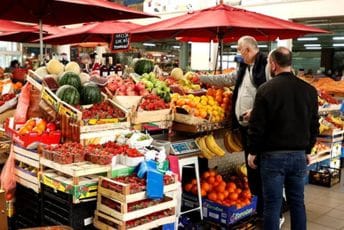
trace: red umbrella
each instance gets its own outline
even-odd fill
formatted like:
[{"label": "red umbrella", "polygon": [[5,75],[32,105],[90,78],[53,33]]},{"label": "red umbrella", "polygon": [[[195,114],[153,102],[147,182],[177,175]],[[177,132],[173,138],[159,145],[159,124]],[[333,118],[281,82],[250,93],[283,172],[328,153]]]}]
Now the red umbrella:
[{"label": "red umbrella", "polygon": [[[214,7],[208,8],[183,15],[165,20],[145,26],[132,32],[132,41],[139,41],[153,39],[184,37],[184,39],[203,41],[220,40],[220,58],[222,58],[221,49],[223,41],[234,41],[244,35],[250,35],[264,41],[273,40],[277,38],[284,39],[298,37],[308,33],[326,33],[328,32],[320,29],[299,24],[289,21],[234,7],[223,4],[221,4]],[[222,69],[222,61],[220,61],[220,69]]]},{"label": "red umbrella", "polygon": [[46,42],[50,44],[69,44],[73,43],[94,42],[103,42],[110,43],[113,33],[125,33],[140,27],[142,26],[140,25],[129,22],[111,21],[105,21],[101,22],[90,23],[78,28],[72,29],[68,29],[61,33],[49,36],[43,39]]},{"label": "red umbrella", "polygon": [[0,32],[3,33],[11,32],[26,31],[31,31],[34,29],[30,26],[29,26],[17,23],[12,21],[6,20],[0,20]]},{"label": "red umbrella", "polygon": [[[28,43],[32,42],[38,38],[39,34],[39,30],[38,26],[31,26],[31,31],[10,32],[0,34],[0,41],[8,41],[17,42]],[[44,25],[43,26],[43,36],[50,35],[61,33],[66,30],[65,28],[56,26]]]},{"label": "red umbrella", "polygon": [[[42,31],[42,23],[53,25],[62,25],[80,23],[84,22],[99,21],[137,18],[152,17],[152,16],[106,0],[1,0],[0,17],[2,19],[13,20],[27,22],[39,23],[40,27],[40,31]],[[40,48],[41,58],[43,53],[42,33],[40,33]]]}]

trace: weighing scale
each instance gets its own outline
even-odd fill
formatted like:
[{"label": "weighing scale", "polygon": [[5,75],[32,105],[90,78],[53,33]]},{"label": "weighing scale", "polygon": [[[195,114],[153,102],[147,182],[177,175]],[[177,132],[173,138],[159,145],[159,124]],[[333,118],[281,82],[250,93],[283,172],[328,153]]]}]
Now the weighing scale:
[{"label": "weighing scale", "polygon": [[171,143],[171,154],[173,155],[177,155],[190,154],[200,152],[200,150],[194,139],[186,139],[188,140],[184,140]]}]

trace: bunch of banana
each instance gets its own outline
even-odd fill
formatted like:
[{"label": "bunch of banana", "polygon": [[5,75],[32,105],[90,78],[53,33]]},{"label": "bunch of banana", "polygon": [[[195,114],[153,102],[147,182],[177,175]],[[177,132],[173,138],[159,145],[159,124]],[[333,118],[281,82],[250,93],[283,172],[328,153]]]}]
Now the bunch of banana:
[{"label": "bunch of banana", "polygon": [[218,156],[222,157],[223,155],[224,157],[225,152],[217,143],[213,135],[211,134],[204,136],[205,141],[208,149],[212,152]]},{"label": "bunch of banana", "polygon": [[224,156],[225,152],[216,142],[216,141],[213,135],[204,135],[206,136],[199,137],[195,140],[201,151],[203,157],[208,158],[206,159],[211,159],[216,156]]},{"label": "bunch of banana", "polygon": [[209,150],[205,141],[204,137],[198,137],[195,139],[196,143],[200,149],[201,151],[201,156],[202,156],[208,159],[208,160],[212,159],[215,155],[214,153]]},{"label": "bunch of banana", "polygon": [[243,145],[242,147],[241,137],[239,132],[227,131],[224,136],[224,144],[225,146],[227,151],[232,153],[234,152],[238,152],[243,151]]}]

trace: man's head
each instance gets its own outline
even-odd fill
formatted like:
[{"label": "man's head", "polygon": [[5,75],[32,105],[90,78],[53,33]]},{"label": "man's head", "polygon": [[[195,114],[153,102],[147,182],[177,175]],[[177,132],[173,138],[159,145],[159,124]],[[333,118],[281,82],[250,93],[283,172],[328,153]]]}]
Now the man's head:
[{"label": "man's head", "polygon": [[242,36],[238,41],[238,45],[237,49],[240,53],[243,58],[245,63],[248,64],[253,64],[255,59],[256,54],[260,51],[259,50],[257,42],[255,38],[251,36]]},{"label": "man's head", "polygon": [[291,72],[292,57],[292,53],[291,52],[288,48],[284,47],[278,47],[270,52],[268,56],[268,67],[272,77],[276,76],[277,75],[282,72]]}]

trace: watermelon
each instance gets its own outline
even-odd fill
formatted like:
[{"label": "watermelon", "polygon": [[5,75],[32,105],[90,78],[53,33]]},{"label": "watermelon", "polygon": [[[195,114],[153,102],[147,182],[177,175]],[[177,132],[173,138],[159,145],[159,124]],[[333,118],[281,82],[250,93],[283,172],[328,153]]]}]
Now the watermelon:
[{"label": "watermelon", "polygon": [[70,85],[75,87],[78,91],[81,90],[81,81],[79,75],[72,72],[65,72],[59,80],[59,85],[61,86],[66,85]]},{"label": "watermelon", "polygon": [[99,88],[96,84],[92,83],[88,83],[84,85],[81,91],[81,100],[83,105],[98,103],[100,103],[102,99],[101,96],[101,92]]},{"label": "watermelon", "polygon": [[140,59],[135,62],[134,69],[135,73],[142,75],[144,73],[148,73],[152,72],[154,68],[154,64],[153,61],[146,59]]},{"label": "watermelon", "polygon": [[78,105],[80,101],[80,95],[78,91],[74,86],[68,85],[63,85],[58,89],[56,93],[57,97],[61,99],[63,101],[71,105]]}]

